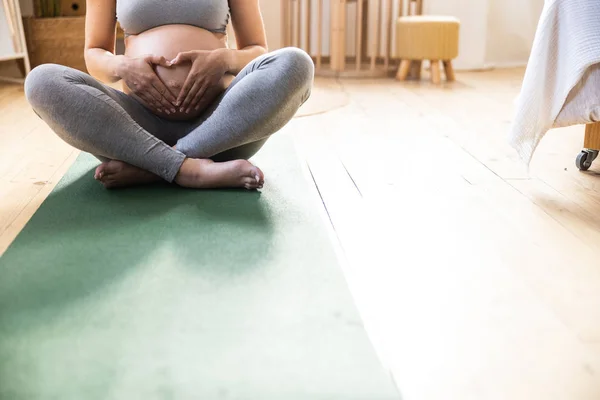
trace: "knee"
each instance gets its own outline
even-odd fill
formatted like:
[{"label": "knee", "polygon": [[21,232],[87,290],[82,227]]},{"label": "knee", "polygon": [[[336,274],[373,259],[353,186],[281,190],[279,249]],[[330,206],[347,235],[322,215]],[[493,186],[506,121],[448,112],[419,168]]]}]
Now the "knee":
[{"label": "knee", "polygon": [[57,89],[64,74],[64,67],[56,64],[44,64],[36,67],[30,71],[26,78],[24,87],[26,99],[34,109],[50,102]]},{"label": "knee", "polygon": [[287,84],[294,85],[296,89],[305,89],[309,90],[312,86],[314,78],[314,64],[312,58],[304,51],[298,48],[288,47],[273,52],[281,66],[285,81]]}]

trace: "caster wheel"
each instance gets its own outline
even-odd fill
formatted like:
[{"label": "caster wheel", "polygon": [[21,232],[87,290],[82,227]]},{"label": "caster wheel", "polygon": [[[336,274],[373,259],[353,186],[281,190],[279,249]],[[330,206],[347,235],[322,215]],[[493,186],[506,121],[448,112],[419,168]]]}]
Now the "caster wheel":
[{"label": "caster wheel", "polygon": [[591,156],[585,151],[583,151],[577,156],[576,161],[576,165],[579,170],[583,171],[587,171],[591,166],[593,160]]}]

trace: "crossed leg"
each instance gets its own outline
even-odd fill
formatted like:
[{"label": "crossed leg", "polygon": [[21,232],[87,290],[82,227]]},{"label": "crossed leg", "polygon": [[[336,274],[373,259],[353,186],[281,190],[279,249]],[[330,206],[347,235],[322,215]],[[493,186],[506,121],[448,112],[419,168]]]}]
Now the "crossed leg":
[{"label": "crossed leg", "polygon": [[204,114],[199,120],[189,123],[170,122],[157,117],[132,98],[97,81],[88,75],[70,68],[53,65],[40,66],[32,71],[26,80],[26,94],[33,108],[61,138],[73,146],[107,160],[96,171],[96,177],[108,187],[126,186],[161,179],[190,187],[240,187],[255,188],[261,186],[264,178],[261,171],[246,160],[258,151],[270,136],[286,124],[309,96],[314,72],[312,61],[307,54],[298,49],[288,48],[263,55],[250,63],[238,74],[224,94]]}]

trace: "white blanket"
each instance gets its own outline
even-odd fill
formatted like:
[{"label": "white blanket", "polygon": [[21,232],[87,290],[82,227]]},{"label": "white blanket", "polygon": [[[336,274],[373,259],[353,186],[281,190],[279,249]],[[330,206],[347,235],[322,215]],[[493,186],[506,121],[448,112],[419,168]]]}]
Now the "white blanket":
[{"label": "white blanket", "polygon": [[[529,164],[537,146],[548,130],[554,127],[557,118],[565,106],[569,94],[581,82],[584,75],[592,65],[600,63],[600,0],[546,0],[538,26],[520,94],[516,102],[516,111],[509,135],[509,142],[516,149],[523,160]],[[581,110],[582,121],[586,111]],[[564,120],[558,126],[564,126]]]},{"label": "white blanket", "polygon": [[582,78],[570,92],[564,105],[553,125],[553,128],[565,127],[580,124],[586,124],[600,121],[600,64],[595,64],[587,70]]}]

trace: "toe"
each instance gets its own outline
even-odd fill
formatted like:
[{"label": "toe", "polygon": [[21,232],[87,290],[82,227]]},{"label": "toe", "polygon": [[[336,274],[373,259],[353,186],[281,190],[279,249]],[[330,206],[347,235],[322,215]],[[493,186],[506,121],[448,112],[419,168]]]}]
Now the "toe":
[{"label": "toe", "polygon": [[264,174],[260,168],[256,167],[255,166],[256,172],[256,178],[258,182],[260,185],[264,184]]},{"label": "toe", "polygon": [[104,173],[105,169],[107,163],[102,163],[95,169],[94,178],[94,179],[99,180],[101,179]]},{"label": "toe", "polygon": [[257,189],[259,185],[256,181],[255,178],[247,177],[243,179],[243,185],[246,189],[251,190]]},{"label": "toe", "polygon": [[98,180],[104,183],[108,183],[107,180],[112,182],[109,184],[113,186],[116,184],[114,177],[120,173],[123,169],[123,163],[119,161],[112,160],[104,164],[102,169],[98,175]]},{"label": "toe", "polygon": [[264,181],[264,176],[261,170],[257,167],[252,165],[252,166],[248,174],[253,180],[255,183],[259,184]]}]

